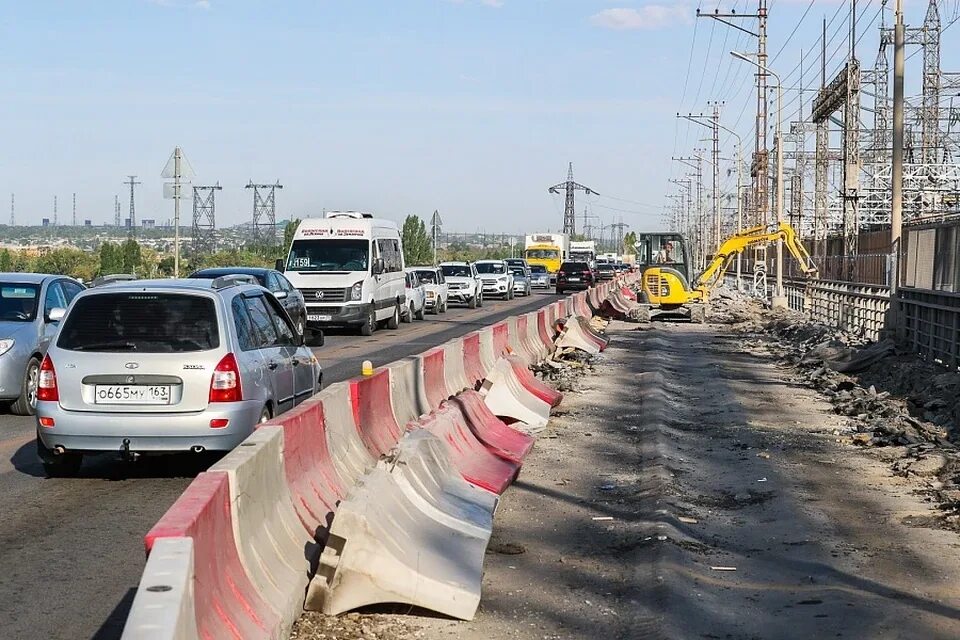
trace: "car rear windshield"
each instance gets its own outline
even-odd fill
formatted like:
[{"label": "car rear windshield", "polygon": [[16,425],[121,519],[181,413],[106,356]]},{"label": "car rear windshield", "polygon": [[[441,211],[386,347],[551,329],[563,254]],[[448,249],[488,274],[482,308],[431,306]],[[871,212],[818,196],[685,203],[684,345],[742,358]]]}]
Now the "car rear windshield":
[{"label": "car rear windshield", "polygon": [[597,268],[601,271],[610,271],[615,269],[615,266],[610,264],[600,264]]},{"label": "car rear windshield", "polygon": [[506,273],[506,269],[504,263],[477,263],[476,266],[478,273],[487,274],[502,274]]},{"label": "car rear windshield", "polygon": [[28,322],[34,320],[38,304],[38,286],[31,284],[7,283],[0,283],[0,321]]},{"label": "car rear windshield", "polygon": [[422,282],[426,284],[435,284],[437,279],[434,271],[428,270],[419,270],[415,272]]},{"label": "car rear windshield", "polygon": [[102,352],[173,353],[211,350],[219,347],[219,331],[214,301],[209,297],[197,295],[139,292],[92,295],[76,299],[73,309],[60,330],[57,345],[64,350]]},{"label": "car rear windshield", "polygon": [[546,267],[545,267],[541,265],[531,265],[530,268],[531,273],[545,273],[547,272]]},{"label": "car rear windshield", "polygon": [[589,265],[584,262],[566,262],[561,266],[561,270],[568,271],[585,271],[589,270]]}]

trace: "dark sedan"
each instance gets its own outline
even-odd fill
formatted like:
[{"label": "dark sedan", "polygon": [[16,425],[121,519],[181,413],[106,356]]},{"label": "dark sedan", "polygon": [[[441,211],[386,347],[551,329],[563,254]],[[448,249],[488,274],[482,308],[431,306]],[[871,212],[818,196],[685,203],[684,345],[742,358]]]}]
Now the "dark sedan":
[{"label": "dark sedan", "polygon": [[282,273],[273,269],[252,267],[219,267],[203,269],[195,272],[189,276],[190,278],[213,279],[223,276],[234,275],[249,275],[254,277],[260,285],[269,290],[284,307],[291,319],[298,332],[303,335],[306,325],[306,309],[302,293],[291,285]]},{"label": "dark sedan", "polygon": [[577,262],[567,261],[562,264],[557,274],[556,287],[557,294],[562,294],[569,290],[581,290],[589,288],[595,284],[595,276],[588,262]]}]

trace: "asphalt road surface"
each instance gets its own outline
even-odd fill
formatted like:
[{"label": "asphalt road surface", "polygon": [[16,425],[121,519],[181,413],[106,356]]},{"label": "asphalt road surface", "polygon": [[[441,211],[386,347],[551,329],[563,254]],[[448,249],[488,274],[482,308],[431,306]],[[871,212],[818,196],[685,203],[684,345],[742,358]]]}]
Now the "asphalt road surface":
[{"label": "asphalt road surface", "polygon": [[[182,455],[148,459],[130,465],[109,454],[86,459],[79,479],[46,479],[35,453],[35,420],[0,413],[0,638],[37,639],[119,638],[144,565],[143,536],[182,492],[194,476],[212,463],[210,456]],[[553,294],[543,292],[510,301],[488,300],[480,310],[453,306],[445,315],[428,315],[426,320],[402,325],[397,331],[381,330],[367,338],[344,331],[328,332],[325,345],[315,351],[324,369],[324,385],[358,375],[362,361],[368,359],[378,366],[405,357],[510,316],[540,308],[557,298]]]}]

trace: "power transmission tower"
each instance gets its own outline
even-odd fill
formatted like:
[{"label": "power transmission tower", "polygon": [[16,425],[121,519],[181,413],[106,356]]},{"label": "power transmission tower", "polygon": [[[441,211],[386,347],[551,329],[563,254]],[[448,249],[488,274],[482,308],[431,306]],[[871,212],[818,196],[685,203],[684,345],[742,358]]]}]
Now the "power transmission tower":
[{"label": "power transmission tower", "polygon": [[142,183],[135,180],[137,176],[133,175],[129,175],[126,184],[128,184],[130,189],[129,217],[130,233],[131,237],[136,237],[135,197],[135,186]]},{"label": "power transmission tower", "polygon": [[[277,181],[272,184],[256,184],[249,180],[245,188],[253,190],[253,212],[251,234],[251,241],[254,248],[266,248],[273,249],[276,245],[276,220],[275,191],[284,187]],[[266,196],[262,195],[261,190],[266,190]]]},{"label": "power transmission tower", "polygon": [[[759,0],[756,14],[730,13],[720,13],[718,9],[713,13],[702,13],[697,9],[697,17],[711,18],[752,36],[758,40],[756,77],[757,101],[755,150],[751,167],[751,175],[753,179],[753,190],[756,209],[756,217],[753,224],[765,224],[769,218],[768,177],[769,170],[768,135],[768,126],[767,73],[763,70],[768,67],[767,58],[767,29],[768,7],[767,0]],[[742,18],[757,19],[757,31],[753,32],[729,20]]]},{"label": "power transmission tower", "polygon": [[72,195],[72,226],[77,227],[76,208],[76,194],[75,191]]},{"label": "power transmission tower", "polygon": [[57,197],[58,196],[54,195],[53,202],[53,226],[58,226],[58,202]]},{"label": "power transmission tower", "polygon": [[120,209],[119,196],[115,194],[115,216],[114,220],[115,224],[114,226],[118,228],[121,226],[121,218]]},{"label": "power transmission tower", "polygon": [[562,188],[565,192],[565,205],[563,227],[563,233],[571,235],[575,234],[575,191],[581,190],[588,194],[600,195],[590,188],[575,182],[573,178],[572,161],[568,169],[568,176],[566,181],[553,186],[548,189],[549,193],[557,194]]},{"label": "power transmission tower", "polygon": [[594,226],[592,220],[599,220],[599,217],[588,213],[588,208],[584,207],[583,224],[584,235],[587,240],[593,240],[593,232]]},{"label": "power transmission tower", "polygon": [[210,255],[216,251],[215,193],[223,188],[218,184],[210,186],[193,186],[193,216],[191,250],[194,256]]}]

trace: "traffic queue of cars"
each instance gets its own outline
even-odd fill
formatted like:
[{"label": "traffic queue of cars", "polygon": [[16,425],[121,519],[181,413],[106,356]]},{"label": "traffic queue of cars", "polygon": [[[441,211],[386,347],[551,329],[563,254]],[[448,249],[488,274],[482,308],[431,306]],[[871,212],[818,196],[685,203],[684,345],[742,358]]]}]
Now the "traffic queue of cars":
[{"label": "traffic queue of cars", "polygon": [[382,326],[393,329],[431,314],[444,314],[453,303],[476,309],[491,295],[508,301],[516,295],[529,296],[539,280],[523,260],[488,260],[405,267],[397,225],[348,211],[300,223],[287,256],[274,269],[239,267],[203,269],[181,279],[137,280],[134,275],[104,276],[87,287],[66,276],[16,273],[0,274],[0,400],[18,415],[36,415],[36,449],[48,476],[76,476],[85,455],[116,451],[126,460],[159,453],[229,451],[247,437],[257,425],[290,409],[318,392],[323,370],[310,347],[322,345],[324,328],[352,327],[367,336]]}]

